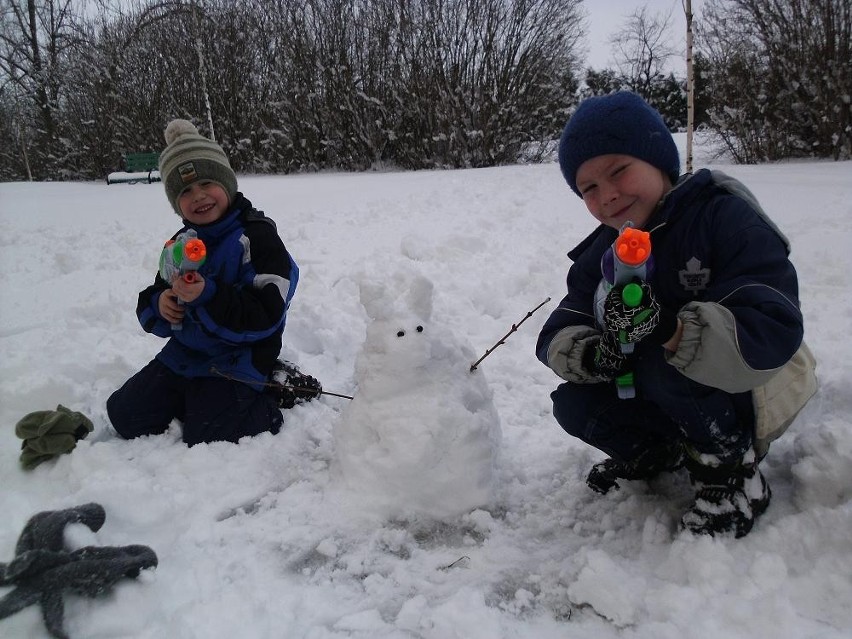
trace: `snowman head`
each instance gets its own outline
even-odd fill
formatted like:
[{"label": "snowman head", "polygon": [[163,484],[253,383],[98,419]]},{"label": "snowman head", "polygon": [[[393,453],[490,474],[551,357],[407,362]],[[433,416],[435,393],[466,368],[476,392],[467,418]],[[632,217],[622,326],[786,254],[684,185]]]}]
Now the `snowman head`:
[{"label": "snowman head", "polygon": [[369,357],[372,369],[370,377],[381,376],[388,382],[400,376],[409,377],[433,357],[433,344],[438,335],[432,328],[430,321],[432,317],[434,286],[431,281],[416,271],[412,265],[402,263],[377,277],[365,275],[360,284],[360,298],[369,319],[364,353]]},{"label": "snowman head", "polygon": [[360,300],[370,318],[375,321],[393,321],[414,322],[422,325],[431,320],[434,286],[431,281],[414,270],[411,265],[399,265],[395,270],[380,277],[365,275],[360,286]]}]

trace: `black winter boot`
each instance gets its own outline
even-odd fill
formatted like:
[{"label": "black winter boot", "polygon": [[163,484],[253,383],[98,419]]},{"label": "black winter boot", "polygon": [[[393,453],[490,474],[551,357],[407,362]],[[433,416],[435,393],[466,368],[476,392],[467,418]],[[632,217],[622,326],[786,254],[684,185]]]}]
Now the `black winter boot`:
[{"label": "black winter boot", "polygon": [[750,449],[739,463],[731,464],[720,464],[717,458],[711,455],[686,456],[685,463],[696,491],[695,502],[681,520],[681,527],[694,533],[714,535],[733,532],[736,538],[744,537],[752,529],[755,519],[767,509],[771,498],[771,491],[758,466],[754,451]]},{"label": "black winter boot", "polygon": [[673,472],[682,466],[684,457],[682,445],[678,441],[648,450],[635,459],[628,462],[623,462],[610,458],[596,464],[592,468],[587,478],[587,485],[593,490],[601,494],[606,494],[613,488],[620,489],[617,479],[636,480],[646,480],[651,479],[663,472]]},{"label": "black winter boot", "polygon": [[293,407],[298,403],[309,401],[319,396],[322,392],[321,384],[317,379],[304,373],[293,363],[285,360],[278,360],[273,368],[272,380],[276,385],[273,390],[278,400],[278,407],[288,409]]}]

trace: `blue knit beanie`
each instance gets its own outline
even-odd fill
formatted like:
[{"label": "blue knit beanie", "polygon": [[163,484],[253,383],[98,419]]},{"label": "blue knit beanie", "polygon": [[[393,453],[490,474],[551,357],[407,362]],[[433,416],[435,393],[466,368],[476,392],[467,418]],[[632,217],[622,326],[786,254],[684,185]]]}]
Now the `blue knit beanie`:
[{"label": "blue knit beanie", "polygon": [[569,186],[578,196],[583,197],[576,186],[576,174],[581,165],[587,160],[606,154],[621,154],[633,156],[654,166],[668,175],[673,184],[677,182],[680,172],[680,161],[678,151],[672,136],[659,113],[635,93],[622,91],[613,94],[588,98],[581,103],[564,128],[559,145],[559,162],[562,173]]}]

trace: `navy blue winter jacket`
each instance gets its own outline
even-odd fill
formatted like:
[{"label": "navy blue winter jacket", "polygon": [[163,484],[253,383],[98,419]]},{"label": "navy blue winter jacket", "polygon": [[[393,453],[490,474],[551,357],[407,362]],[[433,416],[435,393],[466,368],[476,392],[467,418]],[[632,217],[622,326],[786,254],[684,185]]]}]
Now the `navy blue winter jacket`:
[{"label": "navy blue winter jacket", "polygon": [[[721,173],[703,170],[682,179],[665,197],[644,228],[650,231],[656,270],[649,281],[659,304],[676,311],[684,324],[684,335],[676,353],[666,355],[669,362],[693,380],[731,392],[744,392],[764,383],[793,357],[803,340],[803,319],[799,308],[797,274],[788,258],[789,246],[786,239],[768,219],[745,186]],[[591,382],[575,375],[567,361],[580,362],[579,356],[566,353],[590,334],[598,334],[593,311],[594,294],[601,279],[601,257],[617,236],[616,230],[602,225],[568,254],[574,262],[567,277],[568,293],[543,326],[536,347],[537,357],[568,381]],[[655,348],[640,342],[638,349]]]},{"label": "navy blue winter jacket", "polygon": [[[154,284],[139,293],[137,315],[144,331],[170,339],[156,358],[176,373],[189,378],[224,375],[248,382],[267,382],[281,347],[281,339],[289,306],[298,282],[298,267],[284,246],[273,221],[255,209],[241,193],[237,193],[231,209],[219,220],[209,225],[185,225],[174,237],[192,227],[207,247],[207,258],[198,271],[205,279],[204,291],[196,300],[188,303],[181,330],[174,330],[158,313],[159,295],[171,286],[157,274]],[[264,386],[255,383],[253,387],[260,391]]]}]

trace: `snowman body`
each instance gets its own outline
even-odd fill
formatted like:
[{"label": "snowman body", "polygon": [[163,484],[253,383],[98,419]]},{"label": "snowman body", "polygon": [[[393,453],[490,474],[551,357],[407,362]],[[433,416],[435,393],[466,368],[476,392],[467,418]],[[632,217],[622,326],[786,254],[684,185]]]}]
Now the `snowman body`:
[{"label": "snowman body", "polygon": [[355,363],[357,390],[335,427],[335,461],[338,473],[348,488],[356,491],[392,517],[422,516],[440,519],[451,518],[489,504],[493,498],[495,468],[500,442],[500,425],[492,394],[481,371],[469,372],[475,357],[472,347],[432,317],[433,284],[410,268],[399,270],[379,284],[366,276],[360,284],[361,300],[369,318],[364,346]]}]

